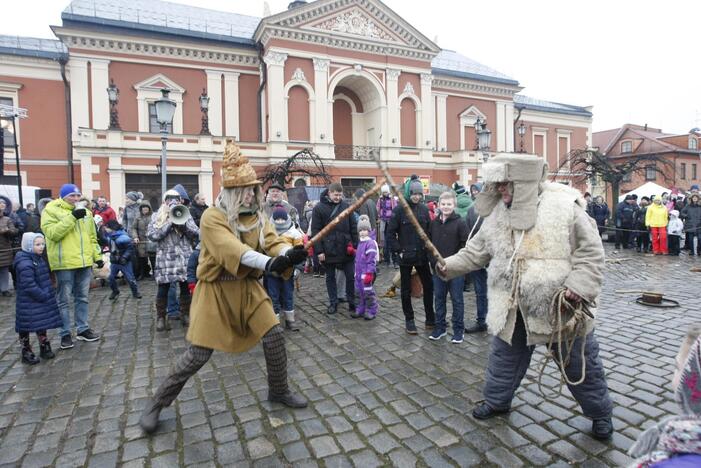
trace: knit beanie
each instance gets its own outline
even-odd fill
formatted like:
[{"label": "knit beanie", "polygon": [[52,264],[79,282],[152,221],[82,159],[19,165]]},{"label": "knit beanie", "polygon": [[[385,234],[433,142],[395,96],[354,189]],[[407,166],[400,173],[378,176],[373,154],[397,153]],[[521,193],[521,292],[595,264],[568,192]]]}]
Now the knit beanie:
[{"label": "knit beanie", "polygon": [[386,194],[384,193],[388,194],[390,193],[390,189],[389,185],[385,184],[381,186],[381,193]]},{"label": "knit beanie", "polygon": [[409,193],[410,195],[415,194],[423,194],[423,185],[419,179],[417,175],[412,175],[411,179],[409,183]]},{"label": "knit beanie", "polygon": [[699,188],[699,185],[697,184],[693,184],[692,186],[691,184],[690,190],[697,190],[698,192]]},{"label": "knit beanie", "polygon": [[131,191],[126,193],[126,197],[135,202],[143,198],[143,194],[141,192]]},{"label": "knit beanie", "polygon": [[63,184],[60,190],[60,198],[64,198],[71,195],[81,195],[81,192],[77,185],[73,184]]},{"label": "knit beanie", "polygon": [[465,186],[456,181],[453,185],[452,187],[454,192],[458,195],[462,194],[466,192],[466,190]]},{"label": "knit beanie", "polygon": [[272,218],[274,221],[277,220],[287,220],[288,218],[288,214],[284,207],[277,205],[273,210],[272,214]]},{"label": "knit beanie", "polygon": [[369,218],[367,215],[360,215],[360,216],[357,223],[357,229],[358,233],[363,230],[367,230],[369,233],[371,230],[371,226]]},{"label": "knit beanie", "polygon": [[190,199],[185,188],[180,184],[178,184],[173,187],[173,190],[177,191],[184,202],[187,201],[189,203]]}]

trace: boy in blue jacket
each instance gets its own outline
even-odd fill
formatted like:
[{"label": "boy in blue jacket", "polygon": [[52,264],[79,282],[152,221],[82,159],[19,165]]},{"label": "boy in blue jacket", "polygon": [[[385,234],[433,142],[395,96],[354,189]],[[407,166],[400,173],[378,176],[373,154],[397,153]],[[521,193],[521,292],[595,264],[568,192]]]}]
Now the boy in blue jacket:
[{"label": "boy in blue jacket", "polygon": [[117,275],[120,271],[130,286],[134,298],[141,298],[142,296],[138,290],[138,286],[133,273],[131,260],[135,251],[133,240],[124,230],[121,224],[116,220],[110,220],[105,226],[105,232],[110,248],[110,275],[108,280],[112,293],[109,297],[110,300],[114,300],[119,296],[120,292],[116,282]]}]

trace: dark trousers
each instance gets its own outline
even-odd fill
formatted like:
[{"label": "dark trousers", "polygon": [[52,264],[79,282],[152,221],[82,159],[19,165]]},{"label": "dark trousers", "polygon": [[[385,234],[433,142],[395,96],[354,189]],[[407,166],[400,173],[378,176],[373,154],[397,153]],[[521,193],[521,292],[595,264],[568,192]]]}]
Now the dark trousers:
[{"label": "dark trousers", "polygon": [[637,248],[644,251],[650,251],[650,235],[649,230],[645,229],[638,232],[636,241],[637,243]]},{"label": "dark trousers", "polygon": [[[173,366],[169,374],[156,391],[153,397],[154,401],[162,407],[167,407],[173,402],[187,382],[211,357],[213,350],[190,344]],[[283,332],[280,326],[276,325],[267,332],[262,341],[268,376],[268,383],[270,392],[276,395],[283,395],[288,392],[287,371],[287,359]]]},{"label": "dark trousers", "polygon": [[420,278],[423,289],[423,300],[426,317],[425,322],[428,325],[435,325],[435,317],[433,305],[433,285],[431,272],[428,263],[421,265],[400,265],[401,291],[401,296],[402,308],[406,321],[410,321],[414,320],[414,313],[411,298],[411,274],[412,268],[415,268]]},{"label": "dark trousers", "polygon": [[470,274],[474,287],[476,299],[476,306],[477,310],[476,315],[476,321],[481,324],[485,324],[488,310],[487,287],[487,269],[480,269],[471,272]]},{"label": "dark trousers", "polygon": [[669,255],[673,255],[678,256],[680,253],[680,244],[681,236],[673,235],[668,235],[668,247]]},{"label": "dark trousers", "polygon": [[120,292],[116,281],[117,275],[120,271],[130,287],[133,294],[138,295],[138,286],[135,280],[132,268],[132,263],[130,262],[124,265],[113,263],[110,264],[110,275],[108,279],[108,282],[112,291],[116,293]]},{"label": "dark trousers", "polygon": [[[19,339],[22,349],[32,350],[29,337],[31,333],[20,331],[19,334]],[[36,332],[37,337],[40,344],[48,341],[47,334],[47,330],[41,330]]]},{"label": "dark trousers", "polygon": [[[535,346],[527,346],[527,337],[524,323],[519,311],[510,345],[498,337],[493,337],[488,361],[484,391],[484,399],[492,409],[505,410],[510,408],[513,397],[528,369]],[[599,346],[593,332],[583,339],[579,338],[574,342],[569,364],[564,370],[571,381],[578,381],[581,377],[581,346],[584,345],[584,356],[586,363],[585,379],[581,384],[574,386],[568,385],[569,390],[580,405],[584,415],[592,419],[610,417],[612,410],[612,404],[606,383],[602,361],[599,356]],[[559,353],[561,345],[554,345],[554,352]]]},{"label": "dark trousers", "polygon": [[685,234],[685,238],[684,249],[693,253],[693,247],[694,239],[696,232],[694,231],[687,231]]},{"label": "dark trousers", "polygon": [[630,247],[630,237],[632,226],[622,225],[617,227],[616,236],[616,240],[615,244],[625,249]]},{"label": "dark trousers", "polygon": [[[171,283],[159,283],[158,286],[157,293],[156,297],[162,299],[167,298],[171,287]],[[181,282],[178,282],[180,290],[180,296],[189,296],[189,291],[186,280]]]},{"label": "dark trousers", "polygon": [[338,293],[336,283],[336,270],[341,270],[345,276],[345,285],[346,299],[350,307],[354,307],[355,302],[354,293],[354,261],[350,261],[343,263],[325,263],[326,273],[325,277],[327,292],[330,304],[331,305],[338,305]]}]

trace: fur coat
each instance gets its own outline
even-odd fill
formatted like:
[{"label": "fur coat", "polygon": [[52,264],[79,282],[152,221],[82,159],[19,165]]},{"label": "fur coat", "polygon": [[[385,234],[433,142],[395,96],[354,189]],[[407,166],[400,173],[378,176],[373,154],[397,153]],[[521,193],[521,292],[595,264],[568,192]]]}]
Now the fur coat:
[{"label": "fur coat", "polygon": [[[564,185],[544,182],[541,186],[534,228],[524,231],[512,230],[510,209],[500,201],[489,216],[485,218],[481,229],[458,253],[446,259],[447,277],[451,278],[488,266],[488,298],[489,306],[487,322],[491,333],[510,343],[519,309],[523,315],[530,345],[547,343],[552,332],[548,315],[551,299],[560,287],[567,287],[589,303],[593,313],[603,280],[604,251],[595,223],[585,212],[586,203],[579,192]],[[520,275],[520,285],[511,295],[517,271]],[[588,319],[587,332],[594,328],[594,319]]]}]

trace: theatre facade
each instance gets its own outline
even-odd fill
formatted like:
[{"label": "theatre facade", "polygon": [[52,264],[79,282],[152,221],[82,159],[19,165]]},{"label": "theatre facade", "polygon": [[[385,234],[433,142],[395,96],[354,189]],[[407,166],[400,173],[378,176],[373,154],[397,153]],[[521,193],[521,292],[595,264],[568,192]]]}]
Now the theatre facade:
[{"label": "theatre facade", "polygon": [[[258,171],[307,147],[319,155],[332,176],[352,188],[379,179],[380,173],[367,154],[379,154],[397,179],[414,173],[435,183],[477,183],[485,155],[476,149],[475,121],[480,119],[492,133],[491,153],[521,151],[545,156],[557,178],[568,182],[570,174],[562,163],[570,149],[591,147],[592,109],[524,97],[518,81],[456,52],[439,47],[380,0],[341,0],[295,1],[284,12],[259,18],[154,0],[74,0],[64,9],[61,26],[51,26],[57,40],[0,36],[0,103],[27,108],[28,118],[18,120],[16,136],[6,123],[4,174],[17,174],[8,136],[18,138],[23,183],[54,190],[72,177],[88,196],[106,195],[117,207],[129,189],[159,194],[161,142],[154,104],[166,87],[177,105],[167,144],[169,184],[180,183],[212,200],[220,184],[221,156],[226,140],[235,139]],[[112,82],[120,91],[113,117],[107,89]],[[209,97],[206,132],[199,98],[204,92]]]}]

